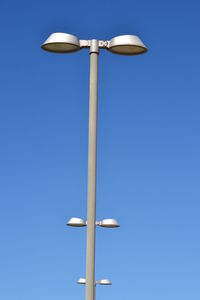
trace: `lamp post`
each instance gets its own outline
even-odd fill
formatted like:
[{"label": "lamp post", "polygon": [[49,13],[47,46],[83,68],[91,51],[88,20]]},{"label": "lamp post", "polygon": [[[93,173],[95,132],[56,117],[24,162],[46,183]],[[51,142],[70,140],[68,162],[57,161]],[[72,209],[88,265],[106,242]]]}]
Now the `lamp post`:
[{"label": "lamp post", "polygon": [[90,94],[89,114],[89,133],[88,156],[88,192],[87,215],[87,222],[79,218],[71,218],[66,225],[79,227],[82,226],[87,226],[87,238],[86,261],[86,279],[78,283],[86,283],[86,300],[95,300],[95,290],[96,284],[111,284],[109,280],[95,281],[95,235],[96,225],[109,228],[120,227],[117,221],[113,219],[109,219],[100,221],[96,221],[96,167],[97,145],[97,99],[98,65],[98,57],[100,49],[106,49],[113,53],[125,55],[136,55],[144,53],[148,50],[147,49],[140,39],[134,35],[124,35],[115,37],[110,40],[98,40],[94,39],[90,40],[79,40],[76,36],[65,33],[54,33],[49,36],[49,38],[43,43],[42,48],[47,51],[59,53],[68,53],[77,51],[83,48],[89,48],[90,58],[90,89],[89,96]]}]

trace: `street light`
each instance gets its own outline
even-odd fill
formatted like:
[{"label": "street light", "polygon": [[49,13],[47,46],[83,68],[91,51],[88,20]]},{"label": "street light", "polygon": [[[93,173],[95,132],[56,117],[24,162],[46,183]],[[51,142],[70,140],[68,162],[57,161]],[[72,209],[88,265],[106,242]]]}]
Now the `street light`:
[{"label": "street light", "polygon": [[97,279],[96,284],[103,285],[112,285],[112,282],[108,279],[101,279],[103,280],[98,280]]},{"label": "street light", "polygon": [[96,225],[101,227],[110,228],[115,228],[120,227],[120,226],[116,219],[105,219],[101,221],[96,221]]},{"label": "street light", "polygon": [[86,279],[84,278],[80,278],[77,280],[77,284],[86,284]]},{"label": "street light", "polygon": [[87,222],[84,220],[80,218],[74,218],[74,217],[70,219],[67,223],[68,226],[77,227],[83,227],[87,225]]},{"label": "street light", "polygon": [[[120,227],[120,226],[116,219],[103,219],[105,220],[97,221],[96,220],[96,225],[101,227],[110,228],[115,228]],[[72,218],[68,221],[66,225],[74,227],[82,227],[87,226],[87,221],[84,220],[80,218],[76,218],[74,217]]]},{"label": "street light", "polygon": [[112,52],[117,54],[128,55],[135,55],[144,53],[148,50],[147,49],[140,39],[137,36],[133,35],[121,35],[123,36],[119,36],[112,38],[108,44],[108,50]]},{"label": "street light", "polygon": [[51,34],[42,46],[43,49],[51,52],[62,53],[68,53],[76,51],[80,49],[80,43],[79,39],[75,36],[70,34],[64,33],[55,33]]},{"label": "street light", "polygon": [[[50,35],[44,43],[43,42],[42,48],[47,51],[59,53],[68,53],[80,50],[82,48],[90,48],[93,40],[80,40],[75,36],[70,34],[57,32]],[[128,55],[135,55],[145,53],[147,50],[146,46],[143,43],[138,36],[134,35],[122,35],[113,38],[109,41],[97,41],[99,48],[105,48],[110,51],[117,54]]]},{"label": "street light", "polygon": [[[103,279],[95,281],[95,285],[99,284],[100,285],[112,285],[112,282],[108,279]],[[77,284],[86,284],[86,279],[84,278],[80,278],[77,280]]]},{"label": "street light", "polygon": [[96,225],[109,228],[120,227],[116,220],[110,219],[100,221],[96,221],[96,166],[97,144],[97,92],[98,70],[98,55],[101,48],[117,54],[128,55],[136,55],[144,53],[148,50],[146,47],[138,37],[134,35],[123,35],[115,37],[110,40],[98,40],[94,39],[90,40],[81,40],[73,35],[65,33],[52,33],[43,44],[42,48],[47,51],[59,53],[68,53],[77,51],[83,48],[89,48],[90,56],[90,90],[89,119],[89,133],[88,156],[88,193],[87,216],[87,222],[79,218],[72,218],[67,225],[72,226],[87,226],[87,239],[86,262],[86,300],[95,300],[95,288],[96,284],[95,277],[95,235]]}]

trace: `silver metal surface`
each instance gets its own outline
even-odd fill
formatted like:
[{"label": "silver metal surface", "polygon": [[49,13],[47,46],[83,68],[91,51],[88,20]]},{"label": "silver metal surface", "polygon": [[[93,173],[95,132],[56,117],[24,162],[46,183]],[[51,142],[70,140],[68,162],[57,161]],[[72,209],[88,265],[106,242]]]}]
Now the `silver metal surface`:
[{"label": "silver metal surface", "polygon": [[47,51],[59,53],[68,53],[80,50],[80,43],[79,39],[75,36],[70,34],[65,33],[61,33],[57,32],[59,33],[54,33],[50,35],[44,43],[43,42],[42,48]]},{"label": "silver metal surface", "polygon": [[[99,284],[100,285],[112,285],[112,282],[108,279],[101,279],[103,280],[99,280],[95,281],[95,285]],[[77,282],[77,284],[86,284],[86,279],[84,278],[79,278]]]},{"label": "silver metal surface", "polygon": [[110,228],[115,228],[120,227],[119,222],[118,224],[117,220],[113,219],[104,219],[106,220],[98,221],[97,220],[96,225],[103,227]]},{"label": "silver metal surface", "polygon": [[92,41],[88,40],[80,40],[80,47],[83,48],[89,48],[90,46],[90,42]]},{"label": "silver metal surface", "polygon": [[80,47],[83,48],[90,48],[90,50],[92,50],[93,47],[93,50],[94,50],[93,46],[92,45],[93,42],[91,41],[95,41],[96,44],[95,47],[97,50],[97,51],[92,51],[93,52],[98,52],[98,47],[99,48],[106,48],[108,45],[109,41],[99,40],[80,40]]},{"label": "silver metal surface", "polygon": [[143,43],[138,36],[134,35],[122,35],[112,38],[108,44],[108,50],[112,52],[117,54],[128,55],[135,55],[145,53],[147,50],[146,46]]},{"label": "silver metal surface", "polygon": [[72,218],[68,221],[66,225],[74,227],[83,227],[87,225],[86,221],[80,218],[73,218],[75,217]]},{"label": "silver metal surface", "polygon": [[86,261],[86,300],[94,300],[95,290],[95,240],[96,218],[96,167],[97,145],[97,93],[98,71],[98,53],[94,52],[90,52],[90,85],[89,124],[89,132],[88,155],[88,193],[87,216],[87,238]]},{"label": "silver metal surface", "polygon": [[103,285],[112,285],[112,282],[108,279],[101,279],[103,280],[98,280],[97,279],[96,284]]},{"label": "silver metal surface", "polygon": [[84,278],[79,278],[77,282],[77,284],[85,284],[86,283],[86,279]]}]

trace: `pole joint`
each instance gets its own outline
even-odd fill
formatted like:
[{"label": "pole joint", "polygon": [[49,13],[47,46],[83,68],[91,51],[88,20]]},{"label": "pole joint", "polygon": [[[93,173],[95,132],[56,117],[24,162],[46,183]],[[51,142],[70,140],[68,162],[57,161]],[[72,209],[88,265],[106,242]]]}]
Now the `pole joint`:
[{"label": "pole joint", "polygon": [[99,51],[99,44],[98,40],[93,39],[93,40],[90,41],[90,54],[93,53],[97,53],[98,55]]},{"label": "pole joint", "polygon": [[90,48],[90,53],[99,53],[99,48],[109,48],[109,45],[110,41],[104,40],[97,40],[93,39],[91,40],[80,40],[80,47],[83,48]]}]

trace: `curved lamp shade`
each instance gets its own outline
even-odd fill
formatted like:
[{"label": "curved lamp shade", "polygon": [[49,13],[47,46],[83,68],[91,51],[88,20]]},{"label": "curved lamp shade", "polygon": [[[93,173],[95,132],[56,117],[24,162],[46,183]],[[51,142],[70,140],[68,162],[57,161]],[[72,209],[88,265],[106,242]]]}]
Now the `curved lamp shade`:
[{"label": "curved lamp shade", "polygon": [[108,50],[112,52],[117,54],[128,55],[134,55],[141,54],[147,52],[147,48],[146,47],[140,39],[140,38],[135,35],[120,35],[122,36],[118,36],[111,39],[109,45]]},{"label": "curved lamp shade", "polygon": [[98,222],[97,225],[102,227],[111,228],[115,228],[120,227],[119,222],[118,224],[117,220],[113,219],[105,219],[103,220]]},{"label": "curved lamp shade", "polygon": [[80,50],[80,43],[79,39],[75,36],[70,34],[64,33],[54,33],[50,35],[47,40],[43,43],[42,48],[47,51],[59,53],[68,53]]},{"label": "curved lamp shade", "polygon": [[79,278],[77,282],[79,284],[86,284],[86,279],[84,278]]},{"label": "curved lamp shade", "polygon": [[[98,280],[94,283],[96,284],[105,285],[112,285],[112,282],[108,279],[104,279],[100,280]],[[77,282],[79,284],[86,284],[86,279],[84,278],[79,278]]]},{"label": "curved lamp shade", "polygon": [[74,218],[74,217],[70,219],[67,223],[68,226],[77,227],[81,227],[86,226],[86,221],[80,218]]},{"label": "curved lamp shade", "polygon": [[112,285],[112,282],[108,279],[104,279],[96,281],[97,284],[104,285]]}]

